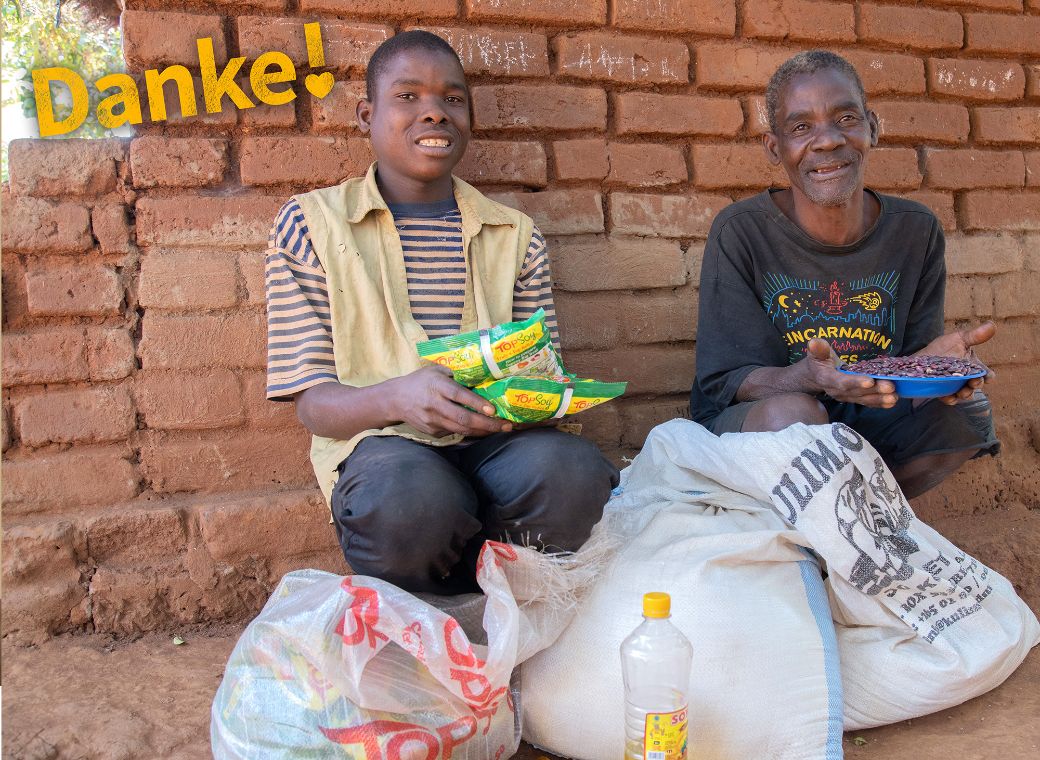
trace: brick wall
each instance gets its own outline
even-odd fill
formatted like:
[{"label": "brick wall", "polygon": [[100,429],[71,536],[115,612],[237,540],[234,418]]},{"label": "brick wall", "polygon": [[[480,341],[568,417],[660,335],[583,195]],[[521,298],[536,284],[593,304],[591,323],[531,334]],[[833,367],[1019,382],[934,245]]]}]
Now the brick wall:
[{"label": "brick wall", "polygon": [[1037,0],[858,2],[786,0],[226,0],[217,2],[126,0],[124,51],[131,71],[195,61],[195,37],[213,36],[218,60],[277,50],[305,62],[303,22],[321,21],[328,66],[338,81],[330,97],[317,102],[300,85],[290,105],[183,118],[171,95],[169,122],[142,125],[133,141],[22,141],[10,148],[11,181],[3,196],[3,449],[5,632],[19,640],[76,627],[121,631],[249,615],[285,570],[306,565],[344,571],[306,460],[307,440],[289,407],[264,402],[263,250],[273,214],[289,194],[357,175],[371,159],[353,117],[368,54],[394,31],[419,26],[441,33],[459,49],[472,87],[476,113],[474,140],[459,173],[492,195],[531,214],[549,238],[567,366],[585,376],[631,381],[626,398],[584,415],[585,431],[616,459],[636,452],[653,424],[687,413],[696,333],[697,281],[704,236],[719,209],[783,178],[766,164],[758,141],[764,126],[763,86],[776,66],[796,51],[820,45],[842,52],[858,67],[882,124],[882,142],[868,162],[869,184],[930,205],[948,231],[949,325],[996,319],[1001,332],[981,353],[1001,374],[992,391],[1006,452],[1000,460],[977,463],[917,507],[938,522],[973,514],[1004,515],[1010,507],[1039,502],[1040,422],[1036,405],[1040,272],[1040,4]]}]

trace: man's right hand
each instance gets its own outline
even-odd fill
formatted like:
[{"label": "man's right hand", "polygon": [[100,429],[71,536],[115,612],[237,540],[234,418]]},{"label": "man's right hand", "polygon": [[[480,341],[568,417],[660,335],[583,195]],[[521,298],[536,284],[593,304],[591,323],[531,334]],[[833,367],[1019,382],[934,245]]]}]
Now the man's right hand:
[{"label": "man's right hand", "polygon": [[838,401],[879,408],[892,408],[898,400],[893,382],[883,380],[876,380],[867,376],[846,374],[838,371],[841,361],[828,342],[822,339],[816,338],[808,342],[806,355],[801,361],[808,385],[812,391],[825,393],[830,397]]},{"label": "man's right hand", "polygon": [[483,436],[512,430],[512,423],[495,416],[495,409],[488,401],[456,382],[450,369],[439,365],[428,365],[409,374],[386,382],[385,390],[389,392],[388,411],[392,419],[401,421],[424,433],[439,437],[450,434],[460,434],[468,436]]}]

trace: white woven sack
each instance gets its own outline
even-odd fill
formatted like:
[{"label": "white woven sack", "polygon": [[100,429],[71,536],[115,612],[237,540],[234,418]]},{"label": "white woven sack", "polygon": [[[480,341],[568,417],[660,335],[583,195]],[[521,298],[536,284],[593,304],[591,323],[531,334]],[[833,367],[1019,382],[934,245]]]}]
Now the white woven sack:
[{"label": "white woven sack", "polygon": [[[957,705],[999,685],[1013,672],[1040,638],[1040,623],[1005,578],[961,550],[916,517],[885,464],[867,441],[845,425],[813,426],[797,425],[781,433],[714,436],[691,423],[676,421],[658,429],[687,439],[700,473],[752,498],[771,503],[798,530],[826,563],[828,589],[839,642],[845,701],[845,726],[850,729],[870,727],[912,718]],[[736,469],[733,463],[754,464]]]},{"label": "white woven sack", "polygon": [[[683,431],[665,426],[653,432],[642,452],[625,472],[620,494],[609,502],[604,523],[627,541],[559,640],[521,666],[524,739],[559,754],[584,760],[616,760],[623,755],[623,697],[619,653],[620,641],[640,623],[641,595],[654,589],[672,594],[672,621],[692,640],[694,654],[689,717],[690,756],[705,760],[834,760],[841,757],[841,688],[836,644],[819,569],[799,544],[805,542],[767,506],[716,485],[687,466],[696,461],[695,448]],[[749,466],[750,462],[732,462],[734,469]]]}]

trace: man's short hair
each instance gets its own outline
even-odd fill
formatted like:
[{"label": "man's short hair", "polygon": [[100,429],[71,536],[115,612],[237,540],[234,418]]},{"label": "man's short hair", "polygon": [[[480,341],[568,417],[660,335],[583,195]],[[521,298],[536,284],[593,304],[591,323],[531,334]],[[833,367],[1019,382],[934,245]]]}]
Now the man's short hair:
[{"label": "man's short hair", "polygon": [[375,51],[369,60],[366,75],[366,98],[371,101],[374,96],[378,80],[395,57],[402,53],[414,50],[443,53],[452,57],[462,66],[459,56],[447,41],[432,33],[421,30],[410,30],[394,35],[382,43]]},{"label": "man's short hair", "polygon": [[823,50],[811,50],[797,54],[782,64],[771,77],[766,90],[766,106],[770,129],[776,134],[778,125],[776,117],[781,92],[792,79],[801,75],[810,75],[822,70],[835,70],[844,73],[854,84],[859,95],[865,112],[867,108],[867,98],[861,79],[852,64],[844,58],[832,52]]}]

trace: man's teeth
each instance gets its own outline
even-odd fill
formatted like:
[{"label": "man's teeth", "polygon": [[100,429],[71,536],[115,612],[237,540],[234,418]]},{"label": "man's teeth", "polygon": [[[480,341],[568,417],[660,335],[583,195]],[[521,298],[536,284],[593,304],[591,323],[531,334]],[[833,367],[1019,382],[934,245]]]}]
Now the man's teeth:
[{"label": "man's teeth", "polygon": [[423,146],[434,147],[448,147],[450,144],[448,140],[444,139],[423,139],[419,141],[419,144]]}]

